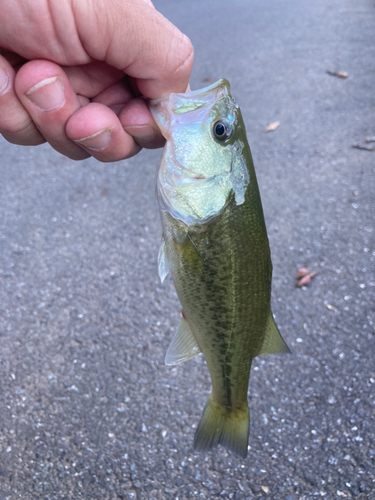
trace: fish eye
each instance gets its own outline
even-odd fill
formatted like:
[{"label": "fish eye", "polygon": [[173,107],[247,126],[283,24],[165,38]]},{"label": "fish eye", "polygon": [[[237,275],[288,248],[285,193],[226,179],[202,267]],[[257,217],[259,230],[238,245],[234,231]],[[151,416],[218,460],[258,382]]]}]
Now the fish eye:
[{"label": "fish eye", "polygon": [[215,137],[216,138],[221,141],[225,141],[231,136],[232,132],[232,125],[228,122],[224,120],[220,120],[216,122],[215,123],[213,127],[213,133]]}]

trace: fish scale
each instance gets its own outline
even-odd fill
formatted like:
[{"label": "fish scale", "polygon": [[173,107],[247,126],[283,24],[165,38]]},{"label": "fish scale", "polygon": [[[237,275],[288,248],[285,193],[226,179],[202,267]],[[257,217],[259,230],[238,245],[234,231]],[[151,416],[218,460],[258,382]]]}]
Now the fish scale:
[{"label": "fish scale", "polygon": [[[208,451],[220,443],[242,457],[247,455],[249,427],[249,414],[247,398],[251,361],[258,355],[289,351],[274,322],[270,306],[272,269],[269,246],[259,191],[241,112],[230,94],[229,83],[224,79],[202,90],[184,94],[173,94],[170,98],[151,102],[150,109],[168,141],[159,171],[157,188],[164,239],[159,261],[159,270],[162,280],[170,270],[183,311],[183,318],[167,352],[166,364],[177,364],[203,352],[212,380],[212,390],[196,432],[194,445],[197,450]],[[191,182],[192,173],[199,171],[201,178],[187,190],[180,189],[187,180]],[[176,172],[176,161],[179,173],[167,185],[164,181],[168,172]],[[215,136],[217,122],[219,132],[227,131],[227,135]],[[193,210],[194,203],[199,203],[198,209]],[[222,190],[223,183],[226,187],[225,197]],[[198,152],[193,147],[203,145]],[[184,145],[189,154],[184,156]],[[189,164],[189,158],[194,158],[194,162]]]}]

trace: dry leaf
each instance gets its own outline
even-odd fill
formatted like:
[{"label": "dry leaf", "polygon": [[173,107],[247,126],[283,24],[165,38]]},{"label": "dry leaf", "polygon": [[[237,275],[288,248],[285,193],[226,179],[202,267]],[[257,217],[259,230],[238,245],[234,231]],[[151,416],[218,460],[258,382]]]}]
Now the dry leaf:
[{"label": "dry leaf", "polygon": [[333,306],[329,304],[325,304],[325,306],[328,310],[332,311],[336,311],[336,308]]},{"label": "dry leaf", "polygon": [[301,268],[296,275],[296,279],[298,280],[296,284],[296,287],[301,287],[307,285],[311,282],[311,279],[318,273],[309,271],[309,269],[305,268]]},{"label": "dry leaf", "polygon": [[375,143],[375,136],[365,138],[364,143],[359,143],[352,145],[353,148],[365,150],[370,151],[375,151],[375,144],[368,145],[370,144],[368,143]]},{"label": "dry leaf", "polygon": [[360,143],[352,145],[353,148],[370,151],[375,151],[375,144],[373,145],[368,145],[364,143],[363,144]]},{"label": "dry leaf", "polygon": [[309,273],[309,270],[306,268],[301,268],[297,273],[295,278],[298,279],[302,278],[303,277]]},{"label": "dry leaf", "polygon": [[327,72],[329,75],[344,79],[348,77],[348,74],[346,72],[340,71],[336,72],[328,70],[327,71]]},{"label": "dry leaf", "polygon": [[343,492],[339,490],[337,490],[337,495],[341,497],[347,497],[347,495]]},{"label": "dry leaf", "polygon": [[272,122],[265,128],[264,132],[269,132],[274,131],[280,126],[280,122],[278,121],[274,121],[276,122]]},{"label": "dry leaf", "polygon": [[269,488],[266,486],[261,486],[262,491],[266,493],[268,493],[269,492]]},{"label": "dry leaf", "polygon": [[299,288],[308,284],[311,282],[311,279],[309,275],[306,275],[297,282],[296,287],[300,287]]}]

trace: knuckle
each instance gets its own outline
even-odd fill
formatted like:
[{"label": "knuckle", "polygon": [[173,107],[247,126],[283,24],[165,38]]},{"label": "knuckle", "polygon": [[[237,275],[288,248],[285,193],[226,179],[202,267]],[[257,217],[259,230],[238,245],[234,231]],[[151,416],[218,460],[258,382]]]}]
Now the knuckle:
[{"label": "knuckle", "polygon": [[75,161],[81,161],[91,157],[91,155],[83,150],[81,149],[79,150],[74,150],[72,151],[68,150],[64,151],[62,150],[58,150],[59,153]]},{"label": "knuckle", "polygon": [[0,123],[0,132],[7,141],[13,144],[29,146],[30,145],[37,145],[41,144],[45,142],[44,138],[31,121],[20,123],[10,121],[4,125]]},{"label": "knuckle", "polygon": [[5,133],[12,134],[10,135],[15,135],[19,134],[22,135],[27,132],[33,127],[32,123],[19,123],[16,121],[8,120],[4,122],[6,123],[0,123],[0,133],[4,134]]},{"label": "knuckle", "polygon": [[181,45],[180,50],[184,53],[185,59],[188,59],[192,57],[194,53],[194,49],[192,43],[189,38],[189,37],[184,34],[182,34],[181,41]]},{"label": "knuckle", "polygon": [[193,63],[194,57],[194,49],[192,44],[189,38],[185,35],[181,33],[181,36],[178,44],[176,44],[176,48],[175,52],[177,57],[176,58],[176,66],[173,74],[180,77],[184,76],[189,78],[191,71]]},{"label": "knuckle", "polygon": [[37,146],[42,144],[46,142],[46,140],[40,134],[33,137],[24,137],[17,134],[15,134],[4,132],[0,132],[6,141],[10,143],[15,145],[30,146]]}]

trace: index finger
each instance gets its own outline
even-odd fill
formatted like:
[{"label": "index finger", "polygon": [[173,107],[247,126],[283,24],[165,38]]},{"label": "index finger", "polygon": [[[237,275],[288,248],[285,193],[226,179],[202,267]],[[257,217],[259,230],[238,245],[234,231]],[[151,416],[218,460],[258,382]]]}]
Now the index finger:
[{"label": "index finger", "polygon": [[97,60],[101,60],[121,70],[135,79],[139,90],[143,95],[151,99],[163,97],[173,92],[185,92],[188,85],[193,63],[194,53],[190,40],[161,14],[157,12],[150,2],[137,0],[97,2],[93,10],[90,2],[84,2],[76,0],[72,2],[77,31],[81,42],[90,57]]}]

